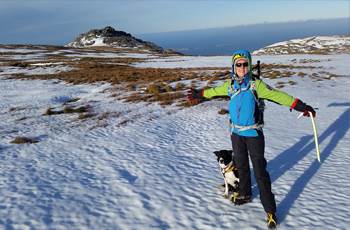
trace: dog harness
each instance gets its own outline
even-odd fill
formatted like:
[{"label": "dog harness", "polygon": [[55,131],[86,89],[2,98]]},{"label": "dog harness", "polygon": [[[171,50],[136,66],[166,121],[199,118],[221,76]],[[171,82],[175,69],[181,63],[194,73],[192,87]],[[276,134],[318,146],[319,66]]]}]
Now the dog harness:
[{"label": "dog harness", "polygon": [[234,171],[235,169],[236,171],[236,168],[231,161],[228,166],[226,168],[222,168],[221,170],[222,174],[223,174]]}]

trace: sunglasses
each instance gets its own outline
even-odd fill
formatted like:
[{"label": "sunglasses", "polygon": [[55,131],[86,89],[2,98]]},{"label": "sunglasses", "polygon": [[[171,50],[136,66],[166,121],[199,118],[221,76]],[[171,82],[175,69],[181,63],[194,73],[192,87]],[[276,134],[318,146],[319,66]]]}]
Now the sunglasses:
[{"label": "sunglasses", "polygon": [[248,62],[243,62],[245,63],[236,63],[235,66],[238,67],[248,67],[249,63],[248,65]]}]

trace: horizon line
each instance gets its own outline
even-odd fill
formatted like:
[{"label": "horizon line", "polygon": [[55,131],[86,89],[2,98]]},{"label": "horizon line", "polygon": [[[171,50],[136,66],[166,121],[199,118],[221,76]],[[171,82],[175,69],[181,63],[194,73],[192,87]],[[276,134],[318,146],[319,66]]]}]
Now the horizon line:
[{"label": "horizon line", "polygon": [[335,20],[344,19],[348,19],[350,25],[350,16],[348,17],[328,18],[321,18],[307,19],[291,20],[287,21],[271,22],[265,21],[261,23],[251,23],[231,26],[215,27],[203,28],[193,29],[179,30],[160,32],[140,33],[135,33],[135,35],[151,35],[169,33],[187,32],[194,31],[201,31],[215,29],[222,29],[229,28],[242,27],[259,25],[274,24],[293,23],[303,22],[318,21]]}]

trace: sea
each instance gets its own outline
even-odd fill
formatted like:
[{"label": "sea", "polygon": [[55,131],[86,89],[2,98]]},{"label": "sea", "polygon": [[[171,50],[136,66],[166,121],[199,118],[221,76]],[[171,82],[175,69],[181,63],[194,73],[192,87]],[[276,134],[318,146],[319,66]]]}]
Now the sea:
[{"label": "sea", "polygon": [[244,25],[232,27],[204,29],[161,33],[141,34],[135,36],[144,40],[152,42],[164,48],[172,49],[181,53],[191,55],[228,55],[232,54],[234,50],[241,49],[245,49],[253,51],[275,43],[292,39],[316,36],[350,35],[350,18],[339,18],[335,19],[312,20],[278,23],[265,23],[250,25]]}]

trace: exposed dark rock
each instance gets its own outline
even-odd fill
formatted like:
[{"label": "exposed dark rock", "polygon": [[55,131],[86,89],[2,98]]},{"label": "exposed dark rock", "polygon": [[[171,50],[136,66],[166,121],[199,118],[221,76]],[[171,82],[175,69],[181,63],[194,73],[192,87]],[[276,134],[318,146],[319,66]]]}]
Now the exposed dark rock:
[{"label": "exposed dark rock", "polygon": [[166,50],[162,48],[151,42],[144,41],[135,37],[130,34],[123,31],[119,31],[110,26],[108,26],[102,29],[93,29],[85,33],[81,34],[72,42],[66,45],[69,47],[78,47],[78,48],[94,46],[106,46],[113,47],[130,48],[142,50],[142,49],[154,52],[161,53],[174,54],[172,53],[180,54],[176,52],[168,49]]}]

